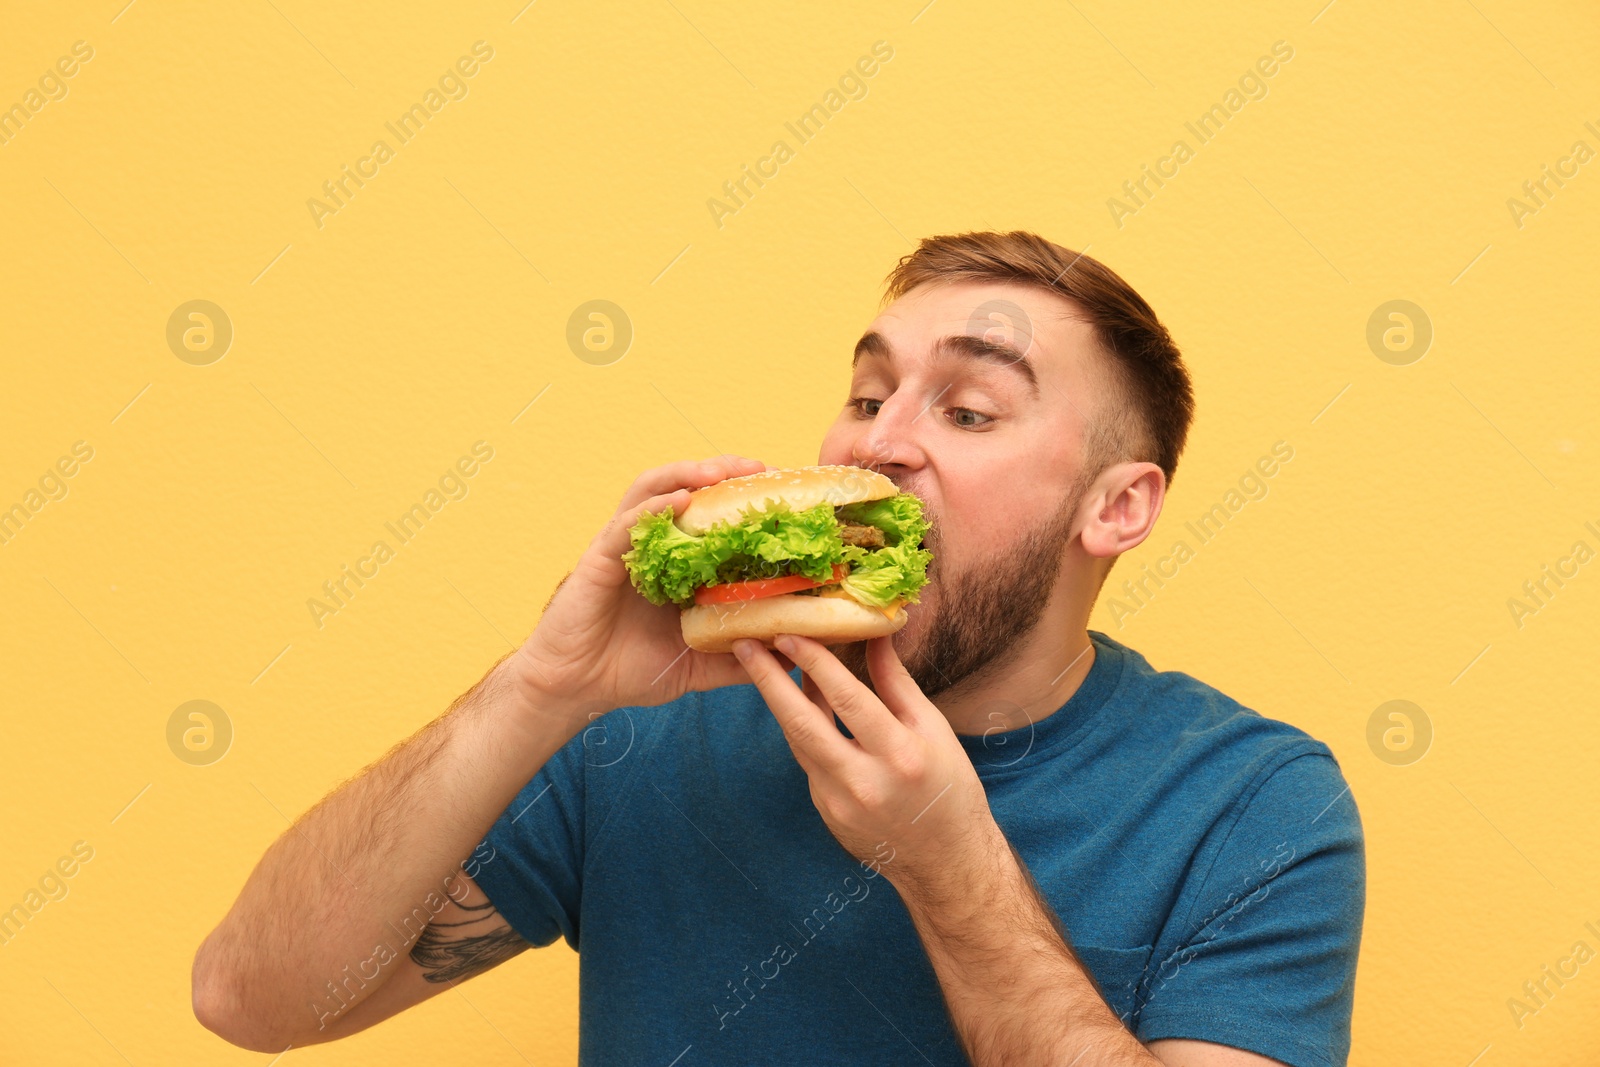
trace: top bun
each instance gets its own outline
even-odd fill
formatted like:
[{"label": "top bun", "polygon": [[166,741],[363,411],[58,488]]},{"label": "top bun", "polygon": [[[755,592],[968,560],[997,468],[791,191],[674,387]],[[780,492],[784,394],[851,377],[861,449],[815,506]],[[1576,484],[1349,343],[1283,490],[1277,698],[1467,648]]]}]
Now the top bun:
[{"label": "top bun", "polygon": [[782,503],[794,510],[805,510],[826,502],[836,506],[893,497],[899,493],[898,487],[887,477],[878,472],[849,465],[828,465],[788,469],[775,469],[730,479],[694,491],[688,504],[676,518],[676,525],[687,534],[702,535],[719,522],[737,522],[748,509],[765,510],[773,503]]}]

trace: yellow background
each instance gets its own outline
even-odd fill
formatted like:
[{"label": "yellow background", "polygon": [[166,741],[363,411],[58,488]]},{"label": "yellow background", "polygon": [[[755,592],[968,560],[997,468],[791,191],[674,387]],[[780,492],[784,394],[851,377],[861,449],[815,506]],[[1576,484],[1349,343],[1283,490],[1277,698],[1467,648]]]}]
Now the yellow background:
[{"label": "yellow background", "polygon": [[[1589,4],[1307,2],[1201,9],[1162,5],[829,4],[793,14],[693,0],[616,4],[331,5],[282,0],[220,5],[104,0],[37,11],[10,4],[0,34],[0,106],[16,101],[79,39],[95,54],[0,152],[1,258],[0,508],[16,503],[80,439],[95,455],[0,552],[5,638],[0,907],[10,907],[79,839],[96,854],[0,953],[0,1062],[73,1064],[265,1063],[205,1033],[189,1012],[189,960],[267,844],[322,794],[437,713],[532,625],[551,589],[638,470],[676,458],[734,450],[776,464],[808,463],[845,393],[849,347],[874,312],[883,274],[923,234],[1025,228],[1103,259],[1149,298],[1184,349],[1198,387],[1198,420],[1157,534],[1114,571],[1112,586],[1154,560],[1280,439],[1296,451],[1254,501],[1120,629],[1101,605],[1094,626],[1330,743],[1354,789],[1368,834],[1369,902],[1356,995],[1354,1063],[1593,1063],[1600,962],[1591,962],[1519,1029],[1506,1002],[1600,926],[1595,643],[1600,564],[1590,563],[1519,630],[1506,601],[1600,523],[1595,308],[1600,162],[1590,162],[1519,229],[1505,202],[1600,124],[1600,23]],[[343,1044],[290,1052],[284,1062],[345,1063],[573,1063],[577,959],[558,943]],[[315,626],[306,604],[480,439],[495,458],[338,613]],[[495,57],[335,215],[316,227],[306,204],[479,39]],[[568,315],[593,298],[623,307],[636,332],[626,357],[605,367],[578,360],[564,340]],[[194,367],[166,347],[167,317],[193,298],[224,307],[236,335],[221,361]],[[1436,334],[1424,359],[1394,367],[1367,348],[1367,317],[1392,298],[1425,308]],[[168,716],[195,698],[224,708],[236,735],[220,763],[187,766],[167,746]],[[1421,761],[1391,766],[1367,745],[1368,717],[1393,698],[1419,704],[1435,734]],[[894,58],[803,148],[784,130],[880,39]],[[1295,54],[1208,145],[1184,131],[1281,39]],[[720,229],[705,202],[781,138],[796,156]],[[1115,222],[1106,201],[1182,137],[1196,154],[1137,214]]]}]

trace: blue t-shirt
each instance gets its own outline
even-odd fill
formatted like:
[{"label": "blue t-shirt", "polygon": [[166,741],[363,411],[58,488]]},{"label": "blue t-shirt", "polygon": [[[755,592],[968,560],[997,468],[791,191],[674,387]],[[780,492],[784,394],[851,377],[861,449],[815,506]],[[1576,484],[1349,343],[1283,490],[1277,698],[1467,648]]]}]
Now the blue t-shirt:
[{"label": "blue t-shirt", "polygon": [[[965,1064],[933,970],[896,890],[876,868],[856,862],[830,834],[813,805],[805,776],[757,690],[748,684],[688,695],[661,707],[616,709],[596,719],[553,757],[495,823],[475,879],[514,929],[535,946],[563,937],[580,955],[580,1063],[585,1064]],[[995,819],[1024,861],[1112,1008],[1139,1039],[1190,1038],[1239,1047],[1300,1067],[1345,1064],[1365,891],[1364,845],[1356,804],[1329,748],[1293,727],[1264,717],[1184,673],[1155,671],[1142,655],[1093,630],[1097,658],[1069,702],[1029,727],[960,739],[983,781]]]}]

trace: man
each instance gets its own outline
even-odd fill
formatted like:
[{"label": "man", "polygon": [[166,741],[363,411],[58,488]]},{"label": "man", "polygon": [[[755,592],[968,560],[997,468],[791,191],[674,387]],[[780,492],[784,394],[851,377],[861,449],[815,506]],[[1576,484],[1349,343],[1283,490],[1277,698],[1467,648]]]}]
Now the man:
[{"label": "man", "polygon": [[1155,671],[1141,655],[1086,626],[1110,565],[1152,532],[1192,418],[1191,386],[1175,346],[1145,301],[1105,266],[1027,233],[929,238],[891,273],[887,306],[857,345],[848,402],[824,438],[818,462],[872,466],[926,502],[934,561],[921,603],[898,635],[831,651],[806,638],[779,638],[780,657],[747,640],[730,655],[685,650],[675,608],[652,606],[629,587],[620,558],[640,513],[684,506],[690,489],[764,468],[734,456],[644,473],[556,592],[532,635],[439,719],[313,809],[271,847],[195,960],[194,999],[200,1021],[232,1042],[267,1053],[351,1034],[558,935],[581,950],[581,1061],[599,1064],[1023,1064],[1316,1065],[1345,1063],[1364,896],[1364,847],[1356,808],[1329,749],[1295,728],[1265,718],[1183,673]]}]

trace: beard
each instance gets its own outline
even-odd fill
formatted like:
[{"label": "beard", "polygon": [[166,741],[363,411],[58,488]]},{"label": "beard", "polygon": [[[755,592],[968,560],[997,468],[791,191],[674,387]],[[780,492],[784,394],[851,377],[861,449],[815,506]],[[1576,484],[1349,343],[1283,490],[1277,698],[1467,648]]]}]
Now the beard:
[{"label": "beard", "polygon": [[[908,672],[925,696],[931,698],[956,688],[986,668],[1000,667],[1021,648],[1022,640],[1037,626],[1052,594],[1063,551],[1072,537],[1071,523],[1083,490],[1075,486],[1064,507],[983,561],[954,573],[941,564],[941,531],[935,519],[923,543],[933,554],[928,581],[938,589],[938,605],[914,647],[898,650]],[[875,691],[866,662],[866,642],[854,642],[831,649],[839,660],[864,684]]]}]

